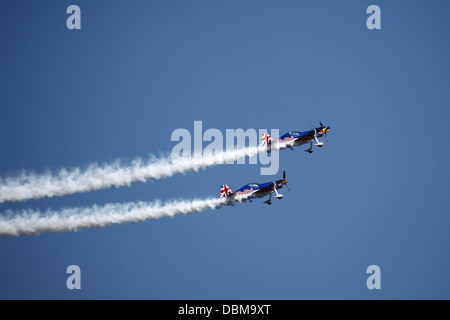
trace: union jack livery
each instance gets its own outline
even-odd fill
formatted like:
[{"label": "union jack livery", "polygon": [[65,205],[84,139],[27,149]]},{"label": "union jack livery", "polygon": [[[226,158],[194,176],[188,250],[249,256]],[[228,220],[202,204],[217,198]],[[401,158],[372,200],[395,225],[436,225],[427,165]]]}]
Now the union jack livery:
[{"label": "union jack livery", "polygon": [[256,183],[250,183],[242,187],[234,192],[226,185],[221,185],[220,198],[227,198],[227,205],[234,205],[234,201],[244,201],[248,200],[252,203],[251,198],[261,198],[270,195],[269,199],[263,203],[272,204],[272,193],[276,193],[275,198],[280,199],[284,196],[276,191],[281,188],[285,185],[289,189],[287,185],[288,181],[286,179],[286,174],[287,173],[283,172],[283,179],[278,180],[270,182],[260,184]]},{"label": "union jack livery", "polygon": [[262,135],[261,140],[261,146],[267,146],[267,152],[270,153],[271,151],[271,144],[273,140],[273,138],[266,132],[265,131]]},{"label": "union jack livery", "polygon": [[228,198],[229,194],[230,194],[234,193],[232,191],[227,185],[223,185],[222,187],[221,185],[220,198]]}]

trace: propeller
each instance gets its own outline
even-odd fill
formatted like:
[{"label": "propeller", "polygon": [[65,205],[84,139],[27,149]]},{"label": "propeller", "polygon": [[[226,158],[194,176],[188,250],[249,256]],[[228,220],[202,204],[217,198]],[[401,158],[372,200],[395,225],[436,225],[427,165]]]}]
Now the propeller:
[{"label": "propeller", "polygon": [[[327,132],[325,132],[325,139],[327,143],[328,141],[327,136]],[[321,121],[319,121],[321,127],[325,127]],[[328,129],[331,127],[327,127]]]},{"label": "propeller", "polygon": [[[286,173],[287,172],[283,171],[283,180],[286,180]],[[288,185],[286,184],[288,183],[284,184],[287,188],[290,193],[291,191]]]}]

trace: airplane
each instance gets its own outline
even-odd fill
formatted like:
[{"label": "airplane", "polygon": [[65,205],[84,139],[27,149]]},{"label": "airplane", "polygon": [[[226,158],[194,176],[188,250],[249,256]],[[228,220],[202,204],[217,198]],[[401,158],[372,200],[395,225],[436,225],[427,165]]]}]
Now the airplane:
[{"label": "airplane", "polygon": [[289,189],[287,185],[286,174],[284,170],[283,175],[283,179],[278,180],[270,182],[260,184],[256,183],[250,183],[233,192],[228,185],[221,185],[220,198],[227,198],[227,205],[234,205],[234,201],[244,201],[248,200],[252,203],[251,198],[261,198],[270,195],[268,200],[263,203],[270,205],[272,204],[272,193],[276,193],[275,198],[280,199],[284,196],[276,191],[281,188],[285,185]]},{"label": "airplane", "polygon": [[[281,136],[278,140],[278,144],[284,143],[289,148],[293,150],[293,146],[299,146],[310,142],[310,147],[304,151],[312,154],[313,150],[312,148],[314,140],[316,141],[315,146],[319,147],[323,147],[323,142],[321,142],[317,139],[323,136],[330,130],[330,126],[324,126],[320,121],[320,127],[315,128],[311,130],[302,132],[295,131],[291,131]],[[267,153],[271,152],[273,142],[273,138],[267,133],[263,133],[261,140],[261,146],[267,146]]]}]

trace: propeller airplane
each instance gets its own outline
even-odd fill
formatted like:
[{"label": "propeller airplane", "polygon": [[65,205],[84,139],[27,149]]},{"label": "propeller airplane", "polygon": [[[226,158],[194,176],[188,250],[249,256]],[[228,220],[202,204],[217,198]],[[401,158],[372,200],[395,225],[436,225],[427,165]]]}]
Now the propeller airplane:
[{"label": "propeller airplane", "polygon": [[276,193],[275,198],[280,199],[284,196],[276,191],[281,188],[285,185],[288,189],[290,191],[287,185],[286,174],[284,170],[283,175],[283,179],[278,180],[270,182],[260,184],[256,183],[250,183],[233,192],[228,185],[222,185],[221,187],[220,198],[227,198],[227,205],[234,205],[234,201],[244,201],[248,200],[252,203],[251,199],[256,198],[262,198],[269,195],[269,200],[263,202],[269,205],[272,204],[272,193]]},{"label": "propeller airplane", "polygon": [[[330,126],[324,126],[320,121],[320,127],[315,128],[311,130],[302,132],[295,131],[291,131],[281,136],[276,143],[279,145],[285,145],[289,148],[293,150],[293,146],[299,146],[305,144],[310,143],[310,147],[304,151],[311,153],[313,152],[313,141],[317,142],[314,145],[318,147],[322,147],[324,142],[321,142],[317,139],[325,135],[327,140],[327,133],[330,129]],[[269,134],[263,133],[261,140],[261,146],[267,146],[267,152],[270,153],[272,149],[272,145],[274,144],[273,139]]]}]

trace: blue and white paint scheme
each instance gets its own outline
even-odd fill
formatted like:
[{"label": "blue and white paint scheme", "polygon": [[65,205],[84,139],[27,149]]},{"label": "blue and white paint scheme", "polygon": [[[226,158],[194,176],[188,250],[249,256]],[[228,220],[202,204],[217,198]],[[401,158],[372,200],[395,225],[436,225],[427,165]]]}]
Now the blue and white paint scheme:
[{"label": "blue and white paint scheme", "polygon": [[323,147],[323,142],[321,142],[317,139],[323,136],[330,130],[330,126],[324,126],[320,121],[320,127],[318,127],[308,131],[298,132],[300,131],[290,131],[281,136],[275,143],[273,139],[268,133],[263,133],[261,140],[261,146],[267,146],[267,152],[270,153],[273,148],[279,149],[284,148],[291,148],[305,144],[310,143],[310,147],[304,151],[310,153],[314,152],[312,148],[314,140],[315,142],[315,146],[319,147]]},{"label": "blue and white paint scheme", "polygon": [[275,198],[280,199],[284,196],[276,191],[281,188],[288,183],[285,172],[283,172],[283,179],[278,180],[261,184],[257,183],[250,183],[233,192],[228,185],[222,185],[221,187],[220,198],[227,198],[227,205],[233,205],[235,201],[244,201],[248,200],[252,203],[251,199],[256,198],[261,198],[269,195],[269,199],[263,203],[272,204],[272,193],[276,192]]}]

